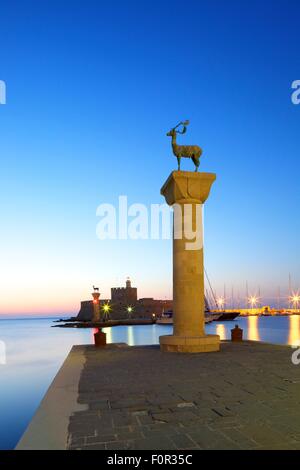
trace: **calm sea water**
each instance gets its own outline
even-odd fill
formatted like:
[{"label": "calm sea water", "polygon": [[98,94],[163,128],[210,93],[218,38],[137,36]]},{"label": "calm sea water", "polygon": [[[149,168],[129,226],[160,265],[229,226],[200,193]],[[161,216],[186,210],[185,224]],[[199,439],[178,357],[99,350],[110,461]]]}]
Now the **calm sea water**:
[{"label": "calm sea water", "polygon": [[[9,449],[14,448],[32,417],[45,393],[71,348],[74,344],[88,344],[93,342],[93,329],[73,329],[51,328],[54,319],[47,319],[21,319],[16,320],[8,319],[0,320],[0,449]],[[217,333],[224,339],[230,339],[230,331],[237,322],[244,331],[244,339],[282,344],[297,344],[300,339],[300,315],[288,317],[251,317],[241,318],[232,322],[214,322],[206,327],[207,333]],[[165,325],[150,325],[148,326],[117,327],[106,329],[108,342],[125,342],[130,345],[157,344],[160,335],[171,333],[173,327]]]}]

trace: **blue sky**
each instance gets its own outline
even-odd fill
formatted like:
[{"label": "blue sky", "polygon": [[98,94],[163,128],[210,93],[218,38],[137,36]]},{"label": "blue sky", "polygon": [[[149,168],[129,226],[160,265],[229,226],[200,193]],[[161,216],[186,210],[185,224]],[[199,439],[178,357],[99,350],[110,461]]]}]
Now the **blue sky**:
[{"label": "blue sky", "polygon": [[[215,290],[222,293],[224,283],[244,295],[246,279],[252,293],[260,287],[266,299],[275,295],[278,285],[287,290],[289,271],[295,288],[300,287],[299,248],[299,135],[300,107],[291,103],[291,82],[300,78],[299,23],[300,6],[298,1],[151,1],[24,1],[1,2],[0,61],[0,77],[7,85],[7,104],[0,106],[1,277],[0,281],[0,313],[41,312],[76,312],[80,299],[88,298],[92,284],[99,284],[103,296],[108,296],[112,285],[123,284],[127,275],[131,276],[140,296],[171,297],[171,241],[99,241],[96,236],[96,207],[103,202],[116,203],[119,195],[127,195],[129,203],[139,202],[147,204],[163,202],[159,189],[176,165],[166,132],[179,121],[188,118],[191,123],[182,141],[199,144],[203,149],[200,170],[216,172],[217,179],[205,209],[205,264]],[[192,169],[190,162],[184,161],[183,169]]]}]

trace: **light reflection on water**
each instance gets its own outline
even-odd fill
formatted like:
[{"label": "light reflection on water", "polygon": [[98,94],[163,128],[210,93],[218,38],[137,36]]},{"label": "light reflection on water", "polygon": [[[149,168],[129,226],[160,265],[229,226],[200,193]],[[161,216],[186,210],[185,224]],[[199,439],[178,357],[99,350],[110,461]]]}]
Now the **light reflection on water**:
[{"label": "light reflection on water", "polygon": [[289,327],[289,331],[288,344],[293,345],[298,345],[300,338],[300,315],[294,315],[289,317],[290,324]]},{"label": "light reflection on water", "polygon": [[259,321],[259,317],[255,316],[250,316],[252,317],[248,317],[248,322],[247,337],[246,339],[253,341],[260,341],[259,329],[258,326]]},{"label": "light reflection on water", "polygon": [[133,326],[128,326],[127,331],[127,343],[129,346],[133,346],[134,345],[134,341]]},{"label": "light reflection on water", "polygon": [[[92,344],[94,331],[90,329],[74,329],[50,328],[54,319],[43,319],[9,320],[0,320],[0,340],[5,343],[7,365],[0,365],[0,449],[8,449],[14,447],[22,434],[50,384],[63,362],[71,348],[75,344]],[[250,340],[281,344],[296,345],[300,339],[300,315],[285,317],[249,317],[239,318],[230,322],[214,322],[206,326],[207,333],[220,335],[221,339],[230,339],[231,330],[237,323],[244,331],[244,338]],[[141,345],[158,344],[160,335],[171,334],[173,326],[167,325],[149,325],[143,326],[118,327],[105,329],[108,343],[121,342],[131,345]]]},{"label": "light reflection on water", "polygon": [[220,323],[216,325],[216,334],[219,335],[221,340],[225,340],[226,338],[226,330],[224,324],[225,323]]}]

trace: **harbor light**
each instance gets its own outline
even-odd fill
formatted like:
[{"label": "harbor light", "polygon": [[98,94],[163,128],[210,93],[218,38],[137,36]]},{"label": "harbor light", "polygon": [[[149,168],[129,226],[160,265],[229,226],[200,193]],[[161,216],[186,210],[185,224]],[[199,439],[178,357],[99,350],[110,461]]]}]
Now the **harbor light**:
[{"label": "harbor light", "polygon": [[250,296],[248,300],[248,301],[251,306],[251,308],[255,308],[257,305],[258,301],[258,297],[254,296]]},{"label": "harbor light", "polygon": [[257,308],[259,303],[260,303],[260,297],[255,294],[256,295],[251,295],[247,298],[247,302],[250,306],[252,309]]},{"label": "harbor light", "polygon": [[220,309],[224,307],[225,303],[225,298],[223,297],[219,297],[217,300],[217,304],[219,308]]},{"label": "harbor light", "polygon": [[300,301],[300,296],[298,292],[296,293],[293,292],[291,296],[290,297],[290,301],[295,309],[298,309]]},{"label": "harbor light", "polygon": [[104,320],[108,320],[109,319],[109,315],[111,308],[111,306],[107,303],[102,306],[103,313],[104,311],[103,318]]}]

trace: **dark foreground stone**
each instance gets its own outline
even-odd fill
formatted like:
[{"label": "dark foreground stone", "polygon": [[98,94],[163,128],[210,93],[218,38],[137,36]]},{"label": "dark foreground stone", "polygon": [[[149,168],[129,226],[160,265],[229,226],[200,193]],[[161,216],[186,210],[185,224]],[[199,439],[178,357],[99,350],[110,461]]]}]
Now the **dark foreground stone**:
[{"label": "dark foreground stone", "polygon": [[183,449],[300,449],[300,366],[293,365],[291,361],[292,348],[251,342],[235,343],[223,342],[219,353],[194,354],[161,353],[158,347],[128,347],[124,345],[115,345],[100,349],[90,346],[75,346],[70,354],[83,354],[85,359],[78,386],[78,402],[82,410],[74,412],[69,419],[67,449],[143,449],[160,450]]}]

